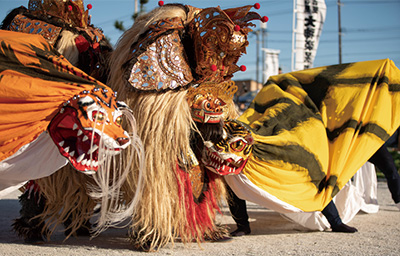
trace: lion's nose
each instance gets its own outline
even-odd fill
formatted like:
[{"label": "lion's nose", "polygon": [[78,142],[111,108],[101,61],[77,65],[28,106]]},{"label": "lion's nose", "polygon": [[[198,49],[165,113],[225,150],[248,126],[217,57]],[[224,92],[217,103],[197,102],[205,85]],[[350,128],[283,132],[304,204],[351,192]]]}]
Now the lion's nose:
[{"label": "lion's nose", "polygon": [[117,139],[117,143],[118,142],[120,146],[124,146],[126,144],[130,142],[130,139],[125,137],[121,137]]}]

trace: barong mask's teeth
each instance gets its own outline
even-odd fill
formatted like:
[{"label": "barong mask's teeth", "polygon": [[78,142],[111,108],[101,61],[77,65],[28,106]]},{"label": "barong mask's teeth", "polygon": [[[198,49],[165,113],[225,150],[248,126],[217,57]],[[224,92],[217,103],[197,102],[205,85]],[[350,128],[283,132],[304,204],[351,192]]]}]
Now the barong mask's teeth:
[{"label": "barong mask's teeth", "polygon": [[224,126],[224,135],[220,141],[214,143],[211,141],[204,141],[204,148],[202,154],[202,162],[207,168],[216,173],[222,175],[239,174],[245,166],[252,149],[253,139],[249,131],[238,123],[234,121],[227,121]]},{"label": "barong mask's teeth", "polygon": [[106,89],[95,89],[90,92],[84,91],[69,101],[65,103],[62,109],[58,115],[54,117],[49,127],[49,133],[62,155],[67,158],[74,168],[88,174],[92,174],[98,170],[99,166],[107,156],[117,155],[130,144],[130,136],[121,128],[122,120],[122,113],[120,108],[127,108],[127,105],[122,102],[116,102],[114,94]]}]

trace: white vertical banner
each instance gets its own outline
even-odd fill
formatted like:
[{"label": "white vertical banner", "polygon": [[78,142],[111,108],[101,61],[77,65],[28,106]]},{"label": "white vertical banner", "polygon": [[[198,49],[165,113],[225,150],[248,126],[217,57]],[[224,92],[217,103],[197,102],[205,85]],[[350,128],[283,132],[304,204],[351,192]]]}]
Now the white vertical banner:
[{"label": "white vertical banner", "polygon": [[324,0],[296,0],[296,6],[294,11],[296,15],[296,27],[293,34],[295,46],[293,50],[294,56],[294,70],[301,70],[311,68],[313,67],[313,62],[315,58],[318,45],[326,15],[326,5]]},{"label": "white vertical banner", "polygon": [[265,80],[263,82],[264,85],[270,76],[277,75],[279,72],[279,58],[280,50],[271,49],[263,48],[262,50],[264,54],[264,59],[263,76]]}]

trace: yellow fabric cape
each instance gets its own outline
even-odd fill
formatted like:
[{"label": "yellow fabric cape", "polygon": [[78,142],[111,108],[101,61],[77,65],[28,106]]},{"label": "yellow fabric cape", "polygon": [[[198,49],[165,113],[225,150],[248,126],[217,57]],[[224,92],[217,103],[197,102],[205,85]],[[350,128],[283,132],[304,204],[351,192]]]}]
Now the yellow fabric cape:
[{"label": "yellow fabric cape", "polygon": [[107,86],[90,77],[80,70],[76,68],[48,44],[42,36],[9,31],[0,30],[0,161],[12,155],[20,148],[36,139],[47,127],[52,118],[57,114],[63,103],[67,101],[80,92],[98,87],[103,88]]},{"label": "yellow fabric cape", "polygon": [[249,127],[255,140],[254,150],[245,168],[242,172],[254,185],[279,199],[304,211],[313,211],[322,210],[336,194],[355,173],[390,136],[400,126],[400,72],[391,60],[378,60],[315,68],[271,77],[255,98],[248,109],[237,119]]}]

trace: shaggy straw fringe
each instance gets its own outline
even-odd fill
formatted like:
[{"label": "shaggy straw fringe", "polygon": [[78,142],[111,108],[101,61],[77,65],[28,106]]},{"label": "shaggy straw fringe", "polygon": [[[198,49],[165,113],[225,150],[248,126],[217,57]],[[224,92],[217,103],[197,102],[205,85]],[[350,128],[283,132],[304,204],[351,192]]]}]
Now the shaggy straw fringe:
[{"label": "shaggy straw fringe", "polygon": [[178,191],[183,185],[175,171],[177,161],[181,163],[188,163],[188,160],[182,158],[188,155],[190,130],[192,122],[186,99],[186,91],[171,92],[143,94],[128,92],[129,96],[126,100],[127,104],[133,107],[138,124],[138,133],[144,143],[146,167],[143,174],[144,180],[142,191],[137,191],[138,177],[138,169],[137,164],[133,162],[133,168],[123,189],[128,203],[136,195],[131,192],[140,193],[138,204],[133,216],[131,229],[138,241],[134,241],[140,245],[150,243],[150,248],[163,245],[174,240],[178,233],[184,233],[184,230],[178,230],[186,220],[185,206],[179,196]]},{"label": "shaggy straw fringe", "polygon": [[46,199],[46,204],[44,212],[36,217],[46,222],[43,231],[48,230],[47,236],[49,240],[50,237],[56,229],[58,225],[62,224],[70,217],[74,220],[69,227],[65,227],[72,231],[66,238],[66,239],[92,217],[94,207],[96,206],[96,202],[89,197],[87,191],[85,184],[93,182],[89,176],[77,172],[72,166],[68,165],[50,176],[40,179],[35,182],[41,187],[41,192]]},{"label": "shaggy straw fringe", "polygon": [[[186,97],[187,90],[161,92],[157,93],[149,92],[143,93],[135,91],[126,84],[124,66],[130,53],[131,46],[147,28],[154,21],[170,17],[180,17],[183,21],[187,21],[185,11],[181,6],[166,5],[138,18],[132,28],[126,31],[120,39],[112,55],[110,62],[110,76],[109,83],[112,88],[118,92],[118,97],[130,106],[137,121],[138,127],[138,134],[142,141],[145,148],[145,161],[146,167],[143,172],[143,188],[138,190],[139,178],[139,167],[137,161],[132,162],[132,169],[122,189],[126,202],[130,202],[135,197],[139,200],[132,217],[131,234],[132,241],[137,247],[152,250],[156,250],[179,237],[185,243],[195,240],[199,242],[204,239],[204,232],[213,233],[208,229],[202,226],[201,220],[196,219],[196,212],[190,210],[193,206],[186,205],[190,202],[184,197],[192,196],[191,192],[187,194],[181,192],[187,191],[187,183],[191,187],[185,175],[177,175],[177,162],[186,173],[189,168],[183,164],[190,162],[187,158],[190,146],[189,142],[191,129],[195,128],[190,112]],[[222,177],[217,177],[211,189],[210,194],[215,196],[211,200],[225,199],[225,186]],[[204,218],[210,220],[210,226],[215,227],[214,221],[216,205],[211,202],[204,207]],[[194,225],[188,231],[188,220],[193,220]]]},{"label": "shaggy straw fringe", "polygon": [[[102,231],[109,227],[114,227],[132,216],[133,209],[138,200],[131,200],[129,204],[124,204],[122,201],[121,188],[131,170],[130,163],[134,162],[135,158],[140,174],[144,166],[144,156],[143,147],[140,140],[137,136],[135,119],[130,111],[126,110],[121,110],[124,114],[126,127],[131,132],[129,136],[131,140],[131,145],[125,151],[129,153],[114,155],[106,152],[102,135],[99,146],[99,168],[96,173],[90,176],[77,172],[70,164],[48,177],[40,179],[37,182],[41,189],[41,192],[47,200],[44,212],[38,216],[43,222],[47,221],[43,230],[48,229],[48,239],[55,230],[57,226],[63,223],[70,217],[71,224],[66,228],[72,230],[66,239],[93,216],[93,209],[98,203],[100,211],[96,216],[96,226],[92,233],[93,235],[97,235]],[[104,124],[99,132],[103,134]]]}]

